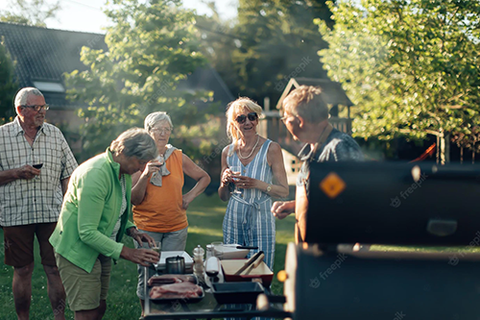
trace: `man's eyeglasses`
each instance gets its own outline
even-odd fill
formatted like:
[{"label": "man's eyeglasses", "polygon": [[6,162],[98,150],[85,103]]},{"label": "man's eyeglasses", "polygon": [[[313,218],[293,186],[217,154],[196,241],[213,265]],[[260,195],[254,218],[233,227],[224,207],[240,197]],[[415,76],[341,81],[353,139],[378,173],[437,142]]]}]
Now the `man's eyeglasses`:
[{"label": "man's eyeglasses", "polygon": [[150,131],[154,131],[162,134],[166,134],[171,133],[172,129],[173,128],[167,127],[163,128],[154,128]]},{"label": "man's eyeglasses", "polygon": [[45,104],[46,105],[35,105],[29,106],[25,105],[20,107],[27,108],[31,108],[37,112],[39,112],[41,110],[49,110],[49,105]]},{"label": "man's eyeglasses", "polygon": [[234,120],[238,123],[241,124],[245,123],[247,118],[252,122],[258,119],[258,116],[256,112],[252,112],[245,115],[240,115]]}]

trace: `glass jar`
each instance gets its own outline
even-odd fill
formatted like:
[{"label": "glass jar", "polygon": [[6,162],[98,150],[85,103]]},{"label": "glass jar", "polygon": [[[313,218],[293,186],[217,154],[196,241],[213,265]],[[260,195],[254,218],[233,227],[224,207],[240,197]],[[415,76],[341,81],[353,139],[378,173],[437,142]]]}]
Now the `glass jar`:
[{"label": "glass jar", "polygon": [[193,271],[198,280],[201,281],[204,279],[204,255],[205,251],[199,244],[193,251],[193,261],[194,259]]}]

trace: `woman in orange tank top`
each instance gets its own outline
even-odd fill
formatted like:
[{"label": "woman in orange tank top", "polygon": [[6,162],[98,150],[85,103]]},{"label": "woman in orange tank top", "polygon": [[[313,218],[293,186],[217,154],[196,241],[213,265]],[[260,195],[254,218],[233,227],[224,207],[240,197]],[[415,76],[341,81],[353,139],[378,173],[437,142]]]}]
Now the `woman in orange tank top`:
[{"label": "woman in orange tank top", "polygon": [[[180,150],[174,147],[168,143],[173,126],[171,119],[165,112],[155,112],[148,115],[145,119],[144,126],[156,143],[160,155],[156,160],[149,162],[143,171],[132,175],[132,192],[133,216],[134,222],[138,229],[153,237],[156,242],[161,242],[161,251],[184,251],[187,237],[188,225],[186,210],[191,202],[206,189],[210,182],[209,175]],[[144,282],[143,267],[139,266],[139,279],[137,289],[137,294],[141,301],[143,314],[144,296]],[[182,194],[182,189],[184,182],[184,173],[198,182],[187,194]]]}]

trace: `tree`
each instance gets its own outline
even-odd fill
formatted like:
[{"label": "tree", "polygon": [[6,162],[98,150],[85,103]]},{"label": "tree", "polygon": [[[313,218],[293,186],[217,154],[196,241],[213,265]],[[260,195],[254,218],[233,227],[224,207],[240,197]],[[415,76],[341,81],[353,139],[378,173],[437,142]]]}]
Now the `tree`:
[{"label": "tree", "polygon": [[376,0],[363,0],[360,5],[355,1],[343,1],[336,5],[328,2],[336,25],[331,29],[321,20],[316,20],[322,38],[329,43],[329,47],[320,51],[321,59],[331,79],[342,83],[352,101],[357,105],[354,109],[353,135],[367,139],[373,137],[389,140],[402,135],[412,139],[423,139],[428,134],[436,135],[443,148],[440,162],[448,162],[448,136],[453,132],[460,132],[469,135],[477,119],[480,99],[479,46],[480,5],[479,1],[460,1],[394,0],[390,1]]},{"label": "tree", "polygon": [[[238,19],[233,26],[213,18],[208,21],[208,28],[200,28],[206,47],[210,50],[206,54],[235,96],[244,95],[261,102],[264,97],[270,97],[274,102],[279,98],[288,81],[292,77],[304,77],[325,78],[326,74],[321,65],[316,54],[318,50],[326,47],[326,42],[319,38],[317,29],[312,20],[319,17],[324,20],[327,25],[331,26],[332,22],[329,18],[330,12],[324,0],[311,1],[307,0],[296,1],[286,0],[239,0]],[[200,27],[207,23],[202,21]]]},{"label": "tree", "polygon": [[57,12],[61,9],[60,0],[55,3],[50,4],[45,0],[9,0],[9,7],[14,8],[13,10],[9,11],[0,12],[0,21],[42,27],[46,27],[45,20],[56,17]]},{"label": "tree", "polygon": [[18,87],[14,80],[14,64],[4,44],[3,36],[0,40],[0,125],[6,122],[15,114],[13,104],[13,99],[15,94]]},{"label": "tree", "polygon": [[[86,121],[81,131],[85,158],[102,151],[121,132],[130,127],[143,127],[144,116],[154,111],[168,111],[175,125],[172,141],[190,142],[200,146],[201,152],[208,154],[208,149],[212,142],[208,139],[212,132],[218,125],[208,114],[209,108],[198,106],[199,102],[209,100],[211,95],[176,90],[177,85],[191,73],[207,62],[198,49],[198,41],[194,31],[195,18],[191,11],[180,8],[180,1],[152,0],[147,2],[135,0],[115,0],[106,10],[106,14],[113,21],[113,26],[107,28],[106,43],[109,51],[98,50],[82,47],[81,60],[89,69],[83,72],[75,71],[66,75],[69,97],[87,104],[88,108],[79,110],[79,116]],[[181,147],[185,149],[185,144],[180,142]],[[205,125],[209,120],[212,125]]]}]

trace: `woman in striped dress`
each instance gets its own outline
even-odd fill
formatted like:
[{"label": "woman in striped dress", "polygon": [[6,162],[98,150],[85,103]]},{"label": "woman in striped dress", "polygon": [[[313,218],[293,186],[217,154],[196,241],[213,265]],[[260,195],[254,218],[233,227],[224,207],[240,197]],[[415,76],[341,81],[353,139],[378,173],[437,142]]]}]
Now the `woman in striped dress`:
[{"label": "woman in striped dress", "polygon": [[222,151],[222,167],[221,182],[218,192],[220,197],[224,202],[229,200],[223,225],[224,244],[238,244],[248,246],[258,246],[259,250],[251,250],[250,255],[260,250],[264,251],[266,264],[273,270],[275,246],[275,219],[270,210],[272,202],[271,198],[282,198],[288,195],[288,186],[281,148],[278,143],[262,137],[257,134],[258,119],[262,111],[261,107],[248,98],[242,97],[230,103],[227,110],[227,133],[233,142]]}]

